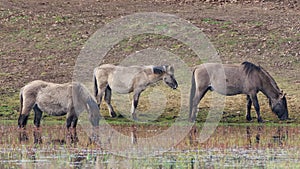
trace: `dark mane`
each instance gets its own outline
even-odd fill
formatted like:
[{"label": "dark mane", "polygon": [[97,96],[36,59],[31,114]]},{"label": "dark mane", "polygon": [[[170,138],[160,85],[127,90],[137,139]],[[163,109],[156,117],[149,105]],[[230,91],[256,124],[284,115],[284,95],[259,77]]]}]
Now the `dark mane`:
[{"label": "dark mane", "polygon": [[253,73],[253,71],[261,72],[263,76],[267,78],[263,78],[263,79],[268,81],[276,91],[278,93],[280,93],[281,92],[277,84],[271,75],[262,67],[256,65],[250,62],[248,62],[246,61],[241,64],[244,66],[244,70],[246,73],[248,75],[252,73]]},{"label": "dark mane", "polygon": [[276,82],[273,78],[265,69],[261,67],[261,71],[269,78],[270,82],[273,87],[273,88],[277,90],[277,93],[281,94],[281,92]]},{"label": "dark mane", "polygon": [[245,61],[245,62],[242,63],[242,65],[244,66],[244,70],[248,76],[250,74],[255,70],[256,71],[261,71],[261,67],[254,64],[250,62]]}]

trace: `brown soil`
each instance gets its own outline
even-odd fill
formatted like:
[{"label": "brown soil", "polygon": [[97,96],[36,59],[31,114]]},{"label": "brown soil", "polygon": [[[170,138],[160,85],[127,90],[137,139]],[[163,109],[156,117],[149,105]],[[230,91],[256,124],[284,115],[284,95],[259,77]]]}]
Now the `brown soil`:
[{"label": "brown soil", "polygon": [[[35,79],[40,79],[48,81],[61,83],[71,81],[76,58],[84,44],[93,33],[106,24],[118,18],[138,12],[161,12],[173,14],[189,21],[201,29],[213,43],[224,63],[239,63],[247,60],[265,67],[289,96],[290,108],[295,113],[299,110],[300,66],[300,13],[298,1],[294,0],[276,1],[266,0],[262,1],[232,0],[221,1],[211,0],[202,1],[190,0],[154,0],[148,1],[140,0],[136,1],[126,0],[91,0],[85,1],[77,0],[67,1],[53,0],[49,1],[21,0],[0,0],[0,35],[1,39],[0,48],[0,94],[4,96],[15,94],[25,84]],[[133,47],[130,51],[124,50],[124,46],[118,45],[114,51],[120,55],[126,55],[135,51],[135,42],[131,42]],[[169,47],[166,42],[160,44]],[[149,38],[149,43],[154,41]],[[147,38],[143,41],[147,43]],[[191,62],[190,66],[195,65]]]}]

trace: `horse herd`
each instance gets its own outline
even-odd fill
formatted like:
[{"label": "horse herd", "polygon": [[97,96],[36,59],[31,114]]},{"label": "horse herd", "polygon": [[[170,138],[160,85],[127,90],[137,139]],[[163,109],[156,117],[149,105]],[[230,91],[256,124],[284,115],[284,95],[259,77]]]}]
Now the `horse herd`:
[{"label": "horse herd", "polygon": [[[88,112],[89,120],[93,126],[99,126],[100,114],[99,110],[103,96],[111,117],[115,117],[116,114],[111,104],[111,99],[112,91],[123,94],[125,94],[133,92],[133,97],[131,109],[132,119],[137,120],[136,110],[140,94],[151,84],[155,83],[162,80],[172,89],[176,89],[178,85],[174,75],[174,67],[169,65],[159,66],[131,66],[127,67],[108,64],[104,64],[94,69],[93,75],[94,87],[94,98],[89,92],[87,88],[82,84],[78,82],[74,82],[62,84],[58,84],[37,80],[33,81],[21,88],[20,93],[20,115],[18,121],[18,128],[25,128],[30,111],[34,109],[34,125],[39,128],[42,112],[46,112],[51,115],[58,116],[67,115],[66,126],[69,130],[70,127],[75,128],[77,123],[79,114],[85,110]],[[278,117],[281,120],[289,119],[288,114],[287,101],[284,93],[280,90],[275,81],[266,70],[261,67],[249,62],[244,62],[239,65],[211,63],[202,64],[194,67],[192,71],[192,84],[190,92],[190,102],[189,121],[194,122],[196,118],[198,104],[204,96],[208,90],[228,96],[240,94],[245,94],[247,98],[246,120],[251,121],[251,107],[253,103],[257,115],[258,122],[263,122],[260,113],[260,109],[256,93],[261,92],[268,98],[271,109]]]}]

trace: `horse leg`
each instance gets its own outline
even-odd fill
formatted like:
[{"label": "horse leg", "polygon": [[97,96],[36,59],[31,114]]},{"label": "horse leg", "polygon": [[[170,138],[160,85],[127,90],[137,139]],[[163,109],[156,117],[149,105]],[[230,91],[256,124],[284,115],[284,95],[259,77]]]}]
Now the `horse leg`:
[{"label": "horse leg", "polygon": [[33,108],[34,112],[34,124],[38,129],[40,126],[40,121],[42,117],[42,112],[36,104]]},{"label": "horse leg", "polygon": [[[66,125],[67,129],[69,138],[70,136],[71,142],[71,143],[75,143],[78,142],[77,132],[76,131],[76,127],[78,119],[78,117],[76,115],[74,110],[73,109],[69,112],[71,113],[68,113],[67,118],[67,123]],[[72,127],[72,129],[71,130],[68,128]]]},{"label": "horse leg", "polygon": [[28,114],[29,114],[28,112],[26,116],[26,114],[20,114],[19,118],[18,119],[18,127],[21,128],[25,128],[26,125],[28,120]]},{"label": "horse leg", "polygon": [[23,102],[26,104],[23,104],[22,109],[20,111],[20,115],[18,119],[18,127],[21,128],[25,128],[25,127],[27,123],[29,114],[31,110],[35,103],[34,101],[27,101],[27,100]]},{"label": "horse leg", "polygon": [[78,141],[77,133],[76,128],[78,120],[78,118],[74,110],[74,114],[71,122],[72,131],[71,129],[71,143],[77,143]]},{"label": "horse leg", "polygon": [[97,95],[99,96],[97,97],[96,98],[97,104],[99,108],[100,108],[100,107],[102,100],[103,92],[105,91],[103,91]]},{"label": "horse leg", "polygon": [[135,92],[133,98],[131,112],[132,116],[135,121],[137,120],[136,110],[138,103],[139,97],[141,92]]},{"label": "horse leg", "polygon": [[107,87],[107,84],[100,84],[98,90],[98,92],[99,90],[98,95],[95,96],[96,98],[97,103],[99,108],[100,108],[102,100],[103,94],[105,91]]},{"label": "horse leg", "polygon": [[116,114],[111,104],[111,89],[108,85],[107,88],[105,90],[105,94],[104,99],[108,107],[109,111],[111,117],[116,117]]},{"label": "horse leg", "polygon": [[257,95],[255,94],[253,95],[251,95],[251,99],[253,103],[253,105],[256,111],[257,115],[257,119],[259,123],[262,123],[263,121],[260,115],[260,108],[259,103],[257,97]]},{"label": "horse leg", "polygon": [[72,121],[72,128],[76,129],[77,124],[78,120],[78,118],[75,114]]},{"label": "horse leg", "polygon": [[207,89],[199,91],[201,90],[197,89],[194,97],[192,101],[192,111],[190,115],[189,120],[190,122],[194,122],[196,120],[197,108],[197,107],[201,100],[209,89],[208,87]]},{"label": "horse leg", "polygon": [[251,115],[251,111],[252,101],[249,95],[247,95],[247,106],[246,115],[246,119],[247,121],[251,121],[252,119]]},{"label": "horse leg", "polygon": [[71,112],[67,114],[66,126],[68,131],[69,131],[69,127],[70,128],[72,123],[75,116],[75,112],[71,111]]}]

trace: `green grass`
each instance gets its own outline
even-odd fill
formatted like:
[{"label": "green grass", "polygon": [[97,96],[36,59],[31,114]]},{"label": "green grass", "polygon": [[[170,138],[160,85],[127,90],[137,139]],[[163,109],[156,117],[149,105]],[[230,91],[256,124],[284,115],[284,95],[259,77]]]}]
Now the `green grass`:
[{"label": "green grass", "polygon": [[[101,113],[106,122],[110,124],[123,125],[130,125],[134,124],[147,125],[172,125],[175,121],[178,114],[175,112],[170,112],[161,114],[158,118],[151,121],[141,122],[136,122],[131,119],[131,117],[125,117],[121,116],[118,112],[119,116],[118,118],[113,118],[109,117],[107,108],[102,108]],[[19,115],[19,103],[18,94],[16,94],[12,96],[5,96],[0,99],[1,102],[0,107],[0,119],[16,121]],[[238,112],[230,110],[226,110],[225,106],[225,114],[224,112],[220,121],[219,125],[260,125],[256,120],[256,114],[252,108],[252,112],[253,122],[247,122],[245,118],[245,112],[243,111]],[[262,116],[264,120],[268,120],[262,125],[270,126],[268,125],[275,126],[297,126],[299,123],[299,119],[295,119],[294,121],[279,121],[276,116],[272,114],[271,110],[268,110],[268,112],[262,112]],[[205,122],[208,114],[209,108],[200,108],[197,118],[197,123],[201,125]],[[47,113],[43,113],[43,121],[47,121],[55,123],[56,122],[65,122],[65,116],[57,117],[48,115]],[[34,116],[32,111],[29,117],[30,122]],[[138,114],[138,118],[140,117],[145,118],[142,112],[141,114]],[[87,112],[83,112],[81,116],[85,116]],[[185,122],[181,123],[179,121],[178,125],[185,124]],[[150,117],[147,118],[152,119],[156,117]],[[292,119],[294,116],[292,114]],[[202,103],[202,105],[206,103]]]},{"label": "green grass", "polygon": [[222,29],[227,29],[233,24],[229,21],[223,21],[217,20],[210,18],[204,18],[203,17],[202,22],[212,25],[220,25],[218,26]]}]

